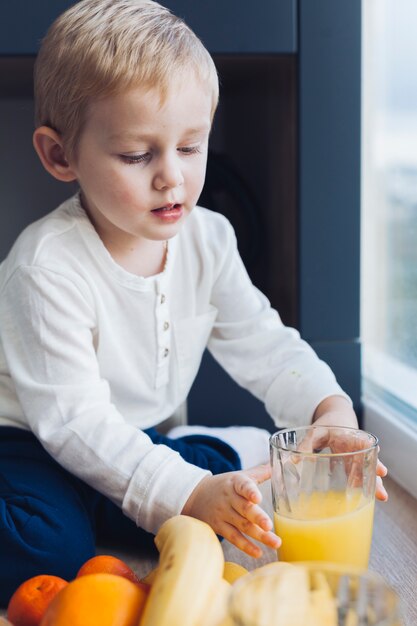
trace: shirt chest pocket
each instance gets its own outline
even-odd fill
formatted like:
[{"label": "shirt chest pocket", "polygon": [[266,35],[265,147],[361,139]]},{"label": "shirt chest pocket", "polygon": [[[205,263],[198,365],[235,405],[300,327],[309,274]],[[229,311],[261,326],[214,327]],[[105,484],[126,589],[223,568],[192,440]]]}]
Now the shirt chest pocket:
[{"label": "shirt chest pocket", "polygon": [[206,313],[177,321],[175,322],[173,330],[179,369],[179,380],[181,392],[186,395],[189,391],[199,369],[200,363],[216,318],[218,312],[217,308],[210,306],[210,308]]}]

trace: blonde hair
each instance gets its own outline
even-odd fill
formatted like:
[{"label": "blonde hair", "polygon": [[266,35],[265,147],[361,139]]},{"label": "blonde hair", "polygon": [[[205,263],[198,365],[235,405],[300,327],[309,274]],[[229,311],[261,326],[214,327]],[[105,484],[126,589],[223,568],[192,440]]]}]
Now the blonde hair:
[{"label": "blonde hair", "polygon": [[116,94],[135,86],[158,89],[163,101],[172,82],[177,79],[187,79],[191,71],[212,93],[212,118],[218,102],[218,79],[213,60],[202,43],[189,27],[166,8],[151,0],[81,0],[58,17],[49,29],[43,41],[35,63],[34,82],[35,110],[35,127],[46,125],[60,133],[64,143],[67,158],[74,157],[86,117],[88,105],[96,99]]}]

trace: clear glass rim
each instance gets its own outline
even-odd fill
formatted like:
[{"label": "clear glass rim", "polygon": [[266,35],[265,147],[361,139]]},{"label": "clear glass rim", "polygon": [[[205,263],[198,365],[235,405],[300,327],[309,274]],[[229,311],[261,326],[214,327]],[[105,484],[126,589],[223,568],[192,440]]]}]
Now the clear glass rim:
[{"label": "clear glass rim", "polygon": [[[325,458],[339,458],[352,456],[354,455],[367,454],[378,447],[379,441],[377,437],[373,434],[357,428],[338,426],[310,425],[312,426],[303,426],[292,428],[286,428],[276,432],[271,435],[269,440],[271,449],[278,451],[287,452],[302,457]],[[314,451],[310,452],[292,449],[279,443],[279,437],[285,433],[317,430],[327,428],[336,431],[361,433],[367,435],[370,441],[370,445],[367,447],[359,450],[343,452],[318,453]]]}]

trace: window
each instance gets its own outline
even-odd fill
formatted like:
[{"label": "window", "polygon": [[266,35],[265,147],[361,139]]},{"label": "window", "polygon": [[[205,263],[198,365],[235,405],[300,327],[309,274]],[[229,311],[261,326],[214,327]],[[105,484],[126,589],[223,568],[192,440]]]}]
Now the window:
[{"label": "window", "polygon": [[417,496],[417,488],[414,478],[409,476],[413,465],[413,475],[417,470],[417,325],[417,33],[417,4],[416,0],[363,0],[363,40],[362,207],[362,270],[361,317],[363,352],[365,427],[380,435],[383,452],[382,458],[387,459],[395,478]]}]

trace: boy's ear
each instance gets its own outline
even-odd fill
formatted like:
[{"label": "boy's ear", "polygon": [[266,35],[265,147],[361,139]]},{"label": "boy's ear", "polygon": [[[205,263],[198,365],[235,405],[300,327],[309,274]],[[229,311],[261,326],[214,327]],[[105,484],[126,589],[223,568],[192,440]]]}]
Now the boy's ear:
[{"label": "boy's ear", "polygon": [[60,134],[49,127],[45,126],[41,126],[34,131],[33,138],[33,145],[44,167],[52,176],[61,181],[66,182],[70,182],[76,179],[76,175],[66,158],[62,140]]}]

